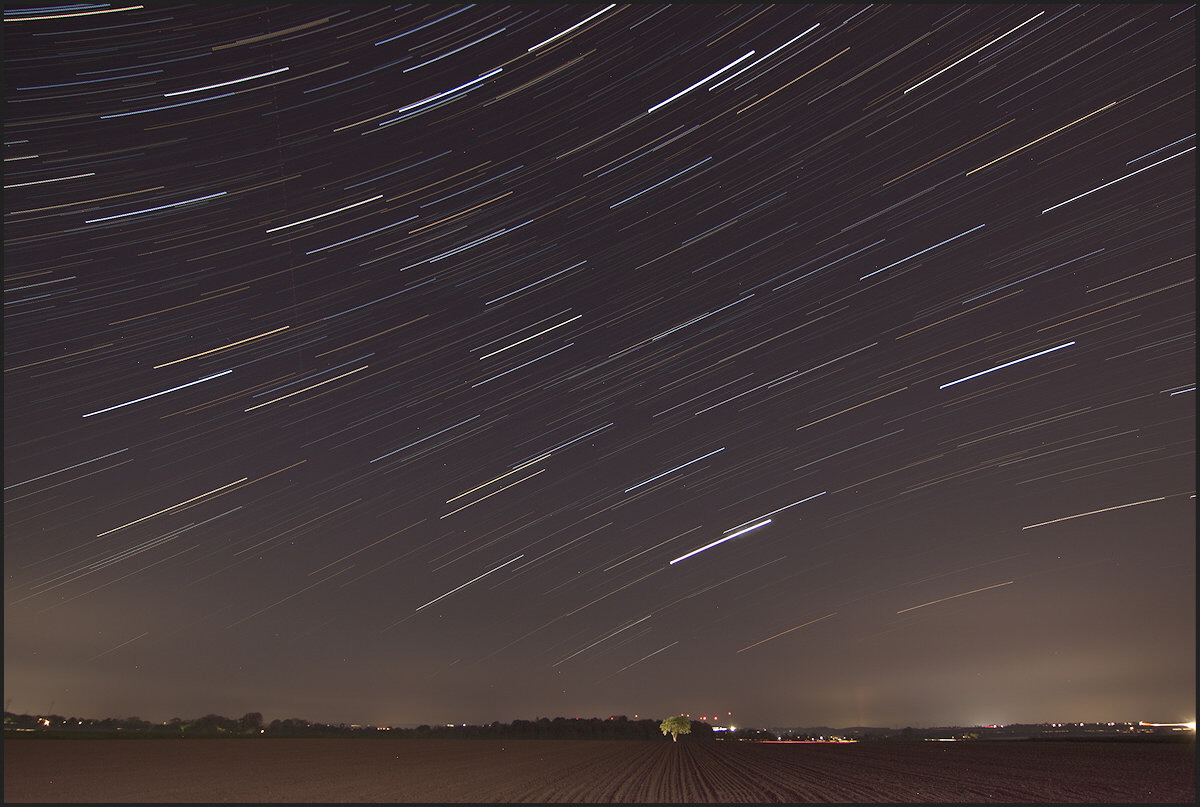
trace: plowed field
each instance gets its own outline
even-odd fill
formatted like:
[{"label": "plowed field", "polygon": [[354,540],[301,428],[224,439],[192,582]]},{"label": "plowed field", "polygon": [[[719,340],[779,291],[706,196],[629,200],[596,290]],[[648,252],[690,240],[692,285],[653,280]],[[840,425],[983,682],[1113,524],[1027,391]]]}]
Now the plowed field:
[{"label": "plowed field", "polygon": [[672,802],[676,803],[881,802],[1195,802],[1195,744],[1067,742],[784,744],[729,742],[494,740],[185,739],[100,740],[18,739],[4,743],[4,802]]}]

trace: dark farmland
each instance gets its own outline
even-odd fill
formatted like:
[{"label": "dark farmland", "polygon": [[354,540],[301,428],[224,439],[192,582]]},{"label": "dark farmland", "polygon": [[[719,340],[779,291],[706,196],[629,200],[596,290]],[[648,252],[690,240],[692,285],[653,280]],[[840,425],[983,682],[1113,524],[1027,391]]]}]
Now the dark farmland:
[{"label": "dark farmland", "polygon": [[18,739],[5,741],[4,802],[713,802],[1193,802],[1195,797],[1195,743],[1025,741],[1019,742],[796,744],[792,743],[545,740],[355,740],[303,739],[187,739],[131,740]]}]

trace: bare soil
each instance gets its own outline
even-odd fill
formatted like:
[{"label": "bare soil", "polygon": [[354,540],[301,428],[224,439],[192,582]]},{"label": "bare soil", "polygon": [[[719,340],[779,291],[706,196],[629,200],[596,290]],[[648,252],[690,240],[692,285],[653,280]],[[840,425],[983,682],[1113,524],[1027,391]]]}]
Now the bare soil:
[{"label": "bare soil", "polygon": [[828,803],[833,802],[1195,802],[1195,743],[1002,742],[805,744],[550,740],[264,739],[144,739],[134,740],[18,739],[4,742],[4,803],[47,802],[394,802]]}]

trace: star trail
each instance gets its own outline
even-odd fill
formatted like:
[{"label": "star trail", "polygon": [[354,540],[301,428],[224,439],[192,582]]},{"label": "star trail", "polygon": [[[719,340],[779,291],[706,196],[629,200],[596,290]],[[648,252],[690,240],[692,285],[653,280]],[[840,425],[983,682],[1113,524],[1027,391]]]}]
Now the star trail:
[{"label": "star trail", "polygon": [[4,13],[5,686],[12,711],[157,719],[215,713],[385,725],[613,715],[729,714],[742,725],[916,726],[1051,721],[1195,719],[1195,9],[1193,5],[289,4],[8,4]]}]

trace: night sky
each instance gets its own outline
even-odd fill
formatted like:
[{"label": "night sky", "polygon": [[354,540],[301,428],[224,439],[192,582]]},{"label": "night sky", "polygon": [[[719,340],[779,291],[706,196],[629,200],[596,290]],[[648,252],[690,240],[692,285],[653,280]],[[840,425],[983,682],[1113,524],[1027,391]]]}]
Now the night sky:
[{"label": "night sky", "polygon": [[925,726],[1054,721],[1195,719],[1195,8],[1183,5],[82,4],[4,9],[5,702],[9,711],[160,720],[213,713],[383,725],[683,713],[740,725]]}]

